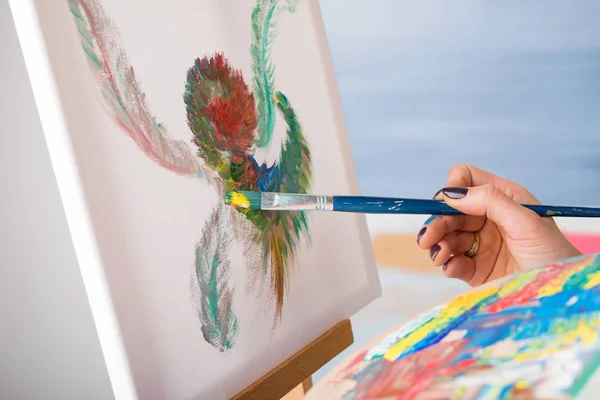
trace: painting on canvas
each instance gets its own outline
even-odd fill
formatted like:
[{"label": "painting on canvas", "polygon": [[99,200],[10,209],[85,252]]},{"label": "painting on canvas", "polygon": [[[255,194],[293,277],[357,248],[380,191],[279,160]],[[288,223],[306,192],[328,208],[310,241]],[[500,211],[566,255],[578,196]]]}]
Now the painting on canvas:
[{"label": "painting on canvas", "polygon": [[[66,210],[93,311],[96,301],[110,302],[116,323],[113,331],[97,313],[96,322],[116,394],[136,392],[142,398],[225,398],[234,395],[341,320],[348,318],[380,293],[363,216],[241,210],[224,205],[223,195],[230,190],[308,193],[357,193],[357,186],[317,1],[311,0],[187,0],[142,2],[138,0],[64,0],[63,8],[40,0],[33,2],[38,19],[79,180],[91,229],[81,230],[69,206]],[[65,206],[72,193],[63,176],[65,158],[55,150],[61,133],[52,129],[46,117],[45,133]],[[103,281],[93,280],[86,247],[93,240]],[[32,48],[23,45],[30,76],[35,76],[39,67],[32,62]],[[43,120],[46,103],[35,83],[33,87]],[[126,366],[118,372],[110,367],[118,362],[117,353]]]}]

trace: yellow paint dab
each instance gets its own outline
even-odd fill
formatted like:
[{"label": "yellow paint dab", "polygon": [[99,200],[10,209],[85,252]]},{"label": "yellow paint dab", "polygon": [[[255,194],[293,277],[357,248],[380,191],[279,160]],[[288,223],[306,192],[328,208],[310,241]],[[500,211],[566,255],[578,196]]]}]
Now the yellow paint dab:
[{"label": "yellow paint dab", "polygon": [[536,297],[538,298],[551,296],[561,292],[565,282],[572,276],[577,273],[585,269],[588,265],[585,263],[579,263],[571,268],[567,268],[555,278],[550,281],[541,288],[540,289]]},{"label": "yellow paint dab", "polygon": [[598,342],[598,333],[596,330],[600,324],[599,319],[595,319],[588,321],[582,318],[578,320],[576,325],[561,327],[564,329],[557,329],[553,332],[554,338],[550,341],[551,345],[544,341],[539,343],[539,346],[530,346],[525,350],[515,355],[515,360],[522,362],[554,354],[572,346],[578,342],[585,344],[590,344]]},{"label": "yellow paint dab", "polygon": [[582,341],[583,343],[588,344],[592,343],[596,341],[598,337],[598,333],[593,329],[594,325],[597,325],[597,321],[594,323],[588,324],[584,319],[580,319],[578,322],[577,328],[570,332],[565,335],[565,340],[572,342],[578,339]]},{"label": "yellow paint dab", "polygon": [[250,208],[250,203],[248,199],[245,195],[241,193],[236,191],[233,191],[228,193],[228,202],[234,207],[246,208]]},{"label": "yellow paint dab", "polygon": [[497,292],[498,287],[491,287],[482,290],[471,292],[456,298],[449,303],[441,312],[439,316],[426,323],[409,334],[388,349],[383,357],[389,361],[394,361],[407,350],[414,346],[422,340],[428,335],[435,332],[446,325],[450,321],[458,316],[466,310],[472,307],[484,299]]},{"label": "yellow paint dab", "polygon": [[498,287],[490,287],[488,288],[468,293],[464,295],[457,297],[453,301],[449,303],[445,310],[448,309],[448,311],[453,311],[453,316],[460,314],[464,310],[472,307],[478,303],[482,300],[490,296],[498,291]]},{"label": "yellow paint dab", "polygon": [[499,296],[501,297],[505,296],[522,289],[531,282],[532,278],[533,278],[541,271],[534,269],[532,270],[525,271],[516,276],[512,279],[502,286],[498,293]]},{"label": "yellow paint dab", "polygon": [[522,380],[518,380],[515,384],[515,388],[521,390],[527,389],[529,386],[527,382]]},{"label": "yellow paint dab", "polygon": [[590,275],[589,280],[584,286],[584,289],[590,289],[600,284],[600,271],[597,271]]}]

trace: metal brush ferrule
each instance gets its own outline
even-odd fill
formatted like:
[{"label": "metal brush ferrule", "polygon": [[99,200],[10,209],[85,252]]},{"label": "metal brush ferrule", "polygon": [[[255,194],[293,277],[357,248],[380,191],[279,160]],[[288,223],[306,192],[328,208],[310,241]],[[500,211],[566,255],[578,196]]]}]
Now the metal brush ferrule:
[{"label": "metal brush ferrule", "polygon": [[318,195],[296,194],[273,193],[263,192],[261,200],[261,210],[306,210],[329,211],[333,211],[333,196],[327,196]]}]

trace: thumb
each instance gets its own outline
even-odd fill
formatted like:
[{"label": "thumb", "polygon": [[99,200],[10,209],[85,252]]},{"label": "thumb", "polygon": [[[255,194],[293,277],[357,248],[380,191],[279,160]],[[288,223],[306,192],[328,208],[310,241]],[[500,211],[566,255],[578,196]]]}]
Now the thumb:
[{"label": "thumb", "polygon": [[452,207],[466,214],[476,216],[485,216],[492,221],[511,236],[510,233],[518,234],[524,232],[529,232],[539,226],[540,222],[540,217],[534,212],[526,208],[514,201],[503,192],[495,186],[489,184],[475,187],[447,187],[441,190],[447,204]]}]

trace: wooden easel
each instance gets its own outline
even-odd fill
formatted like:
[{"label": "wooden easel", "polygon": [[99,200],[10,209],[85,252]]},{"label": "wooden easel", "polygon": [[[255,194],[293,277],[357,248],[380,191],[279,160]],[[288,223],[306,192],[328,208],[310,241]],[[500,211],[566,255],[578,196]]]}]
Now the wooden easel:
[{"label": "wooden easel", "polygon": [[350,319],[341,322],[262,377],[243,391],[233,397],[233,400],[295,400],[301,398],[312,386],[312,374],[352,344],[354,339]]}]

